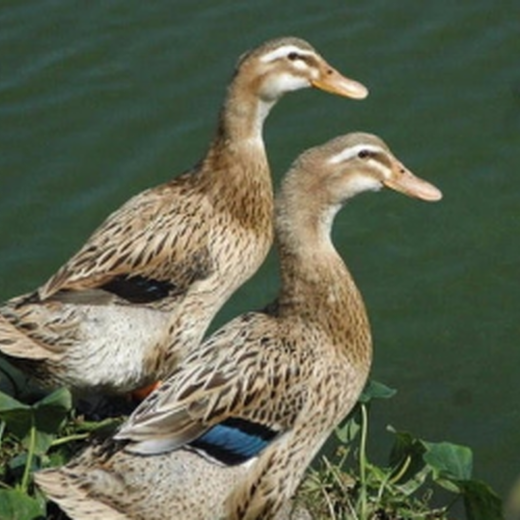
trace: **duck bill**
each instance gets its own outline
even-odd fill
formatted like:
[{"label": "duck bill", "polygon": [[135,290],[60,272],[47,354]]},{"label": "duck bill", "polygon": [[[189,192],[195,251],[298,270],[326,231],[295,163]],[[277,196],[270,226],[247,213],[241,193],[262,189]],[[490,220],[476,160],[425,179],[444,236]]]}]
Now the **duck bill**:
[{"label": "duck bill", "polygon": [[354,80],[348,78],[344,76],[325,62],[318,78],[312,80],[311,82],[312,86],[327,92],[355,99],[365,99],[368,95],[368,89],[362,84]]},{"label": "duck bill", "polygon": [[442,192],[432,184],[416,176],[411,172],[401,163],[397,162],[393,169],[391,177],[383,181],[384,185],[396,191],[404,194],[410,197],[417,198],[426,201],[439,201],[442,197]]}]

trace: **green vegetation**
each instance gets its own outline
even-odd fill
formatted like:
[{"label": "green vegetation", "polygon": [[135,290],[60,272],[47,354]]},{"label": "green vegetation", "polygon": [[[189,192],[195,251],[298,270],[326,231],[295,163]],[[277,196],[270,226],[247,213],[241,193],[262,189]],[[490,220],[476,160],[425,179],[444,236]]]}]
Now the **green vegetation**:
[{"label": "green vegetation", "polygon": [[[299,498],[316,519],[359,520],[414,520],[418,519],[457,520],[449,516],[451,506],[458,501],[463,501],[467,520],[502,520],[501,501],[486,484],[472,479],[472,454],[469,448],[447,443],[430,443],[416,438],[410,434],[389,429],[395,440],[386,468],[370,463],[367,453],[368,413],[372,399],[390,397],[396,392],[381,384],[372,381],[365,390],[356,409],[335,433],[339,444],[335,456],[329,459],[324,457],[309,472],[300,489]],[[90,422],[79,416],[73,406],[71,395],[65,388],[46,394],[34,393],[34,389],[19,391],[25,386],[4,365],[0,365],[1,388],[11,387],[8,392],[0,392],[0,519],[5,520],[39,520],[51,518],[58,519],[61,515],[48,511],[45,499],[32,483],[32,472],[39,469],[63,464],[82,449],[93,431],[113,427],[119,420],[109,419],[99,422]],[[448,490],[454,497],[446,506],[433,508],[430,504],[440,489]]]},{"label": "green vegetation", "polygon": [[[381,467],[371,463],[367,456],[368,415],[369,405],[372,399],[391,398],[396,391],[372,380],[367,386],[355,410],[335,432],[338,441],[335,455],[331,458],[322,457],[317,466],[310,470],[300,489],[299,498],[315,519],[362,520],[453,520],[450,511],[457,502],[462,502],[467,520],[502,520],[502,502],[489,486],[482,482],[472,479],[472,453],[469,448],[445,442],[431,443],[417,438],[407,432],[400,432],[390,427],[388,429],[395,438],[386,467]],[[444,507],[431,507],[440,490],[446,490],[453,496]]]}]

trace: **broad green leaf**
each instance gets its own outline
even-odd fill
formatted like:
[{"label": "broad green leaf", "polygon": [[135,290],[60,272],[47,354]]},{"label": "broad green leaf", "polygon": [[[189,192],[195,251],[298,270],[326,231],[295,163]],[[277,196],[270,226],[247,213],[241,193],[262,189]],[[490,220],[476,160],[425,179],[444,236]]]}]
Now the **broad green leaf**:
[{"label": "broad green leaf", "polygon": [[350,417],[339,426],[335,429],[335,433],[340,442],[344,444],[350,444],[355,438],[358,434],[361,428],[359,422],[357,422],[355,417],[348,416]]},{"label": "broad green leaf", "polygon": [[426,466],[423,457],[426,450],[422,441],[406,431],[398,431],[389,425],[387,429],[395,435],[395,440],[390,453],[389,463],[394,472],[392,480],[404,488],[407,482],[410,482],[410,489],[418,487],[424,480],[429,470],[424,471]]},{"label": "broad green leaf", "polygon": [[502,507],[501,499],[497,495],[487,484],[476,480],[465,480],[457,482],[464,497],[464,502],[466,510],[467,520],[503,520]]},{"label": "broad green leaf", "polygon": [[[56,436],[61,425],[67,416],[72,407],[72,400],[70,392],[66,388],[61,388],[48,395],[36,403],[32,406],[36,430],[35,453],[41,455],[47,451]],[[29,445],[27,436],[24,440],[24,444]]]},{"label": "broad green leaf", "polygon": [[33,412],[30,406],[22,403],[2,392],[0,392],[0,419],[5,422],[7,429],[15,435],[19,439],[23,439],[31,429]]},{"label": "broad green leaf", "polygon": [[0,490],[0,518],[3,520],[35,520],[45,518],[45,512],[39,502],[20,491],[12,489],[14,490]]},{"label": "broad green leaf", "polygon": [[[47,451],[56,437],[56,434],[54,434],[43,432],[37,430],[35,433],[34,454],[38,455],[42,455],[47,452]],[[23,445],[28,449],[30,444],[30,436],[26,436],[23,441]]]},{"label": "broad green leaf", "polygon": [[0,391],[0,415],[7,411],[19,409],[26,409],[30,408],[28,405],[24,404],[5,393]]},{"label": "broad green leaf", "polygon": [[39,401],[33,406],[37,409],[41,409],[48,413],[57,414],[61,414],[61,421],[67,412],[71,410],[72,406],[72,397],[70,391],[65,388],[60,388],[49,394]]},{"label": "broad green leaf", "polygon": [[[423,455],[424,460],[432,469],[435,480],[441,485],[445,485],[445,481],[471,480],[473,461],[472,451],[469,447],[463,446],[445,442],[437,443],[422,442],[427,451]],[[446,487],[451,488],[448,484]]]},{"label": "broad green leaf", "polygon": [[65,389],[58,389],[31,406],[19,402],[6,394],[0,393],[0,417],[6,424],[7,429],[23,442],[26,449],[29,444],[30,430],[33,424],[36,430],[35,453],[40,454],[44,453],[49,447],[63,421],[72,407],[72,400],[70,392]]},{"label": "broad green leaf", "polygon": [[14,392],[16,392],[23,388],[27,385],[27,376],[22,373],[22,372],[11,365],[6,359],[0,358],[0,391],[7,392],[10,396]]},{"label": "broad green leaf", "polygon": [[389,387],[379,382],[370,379],[367,383],[359,399],[359,402],[366,403],[374,399],[387,399],[393,397],[397,392],[396,390]]}]

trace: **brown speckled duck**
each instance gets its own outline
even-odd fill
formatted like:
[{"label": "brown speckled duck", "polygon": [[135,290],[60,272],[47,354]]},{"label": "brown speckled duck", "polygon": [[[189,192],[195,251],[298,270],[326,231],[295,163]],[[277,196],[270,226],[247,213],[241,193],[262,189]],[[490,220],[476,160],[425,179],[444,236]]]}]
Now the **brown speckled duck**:
[{"label": "brown speckled duck", "polygon": [[196,167],[171,181],[137,195],[108,217],[73,257],[39,289],[6,302],[0,309],[0,351],[45,385],[63,385],[76,390],[94,389],[122,393],[148,384],[168,374],[190,345],[198,345],[211,320],[229,296],[255,272],[264,259],[272,243],[273,194],[269,168],[262,136],[263,123],[271,108],[285,93],[312,86],[343,96],[363,99],[368,93],[364,86],[343,76],[333,68],[305,41],[289,37],[269,41],[243,56],[239,61],[222,109],[216,134],[205,157]]},{"label": "brown speckled duck", "polygon": [[61,469],[46,470],[36,475],[37,484],[74,519],[87,519],[96,514],[105,519],[171,519],[198,520],[220,518],[239,520],[294,518],[289,503],[308,465],[333,429],[353,407],[367,379],[372,357],[371,332],[363,301],[347,267],[334,248],[330,234],[335,215],[347,200],[359,193],[387,186],[413,197],[434,202],[442,197],[438,189],[410,173],[378,137],[361,132],[342,136],[302,154],[286,176],[277,205],[276,233],[281,266],[281,291],[277,300],[263,311],[245,313],[220,329],[181,362],[170,378],[137,408],[113,439],[93,447]]}]

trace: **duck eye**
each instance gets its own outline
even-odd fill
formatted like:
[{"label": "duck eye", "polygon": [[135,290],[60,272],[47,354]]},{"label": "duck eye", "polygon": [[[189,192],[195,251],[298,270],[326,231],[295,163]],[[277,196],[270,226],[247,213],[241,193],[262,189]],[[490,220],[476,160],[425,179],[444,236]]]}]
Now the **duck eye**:
[{"label": "duck eye", "polygon": [[371,155],[371,153],[367,150],[362,150],[358,153],[358,157],[362,159],[365,159],[370,157]]},{"label": "duck eye", "polygon": [[298,53],[293,51],[294,52],[290,52],[287,56],[289,60],[293,61],[299,58],[299,57]]}]

